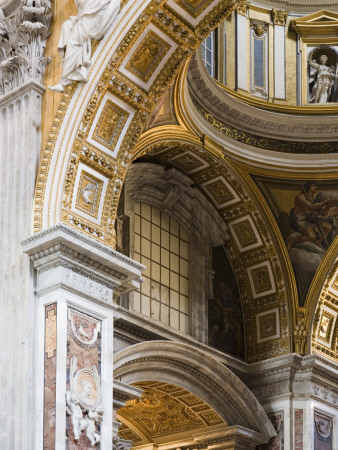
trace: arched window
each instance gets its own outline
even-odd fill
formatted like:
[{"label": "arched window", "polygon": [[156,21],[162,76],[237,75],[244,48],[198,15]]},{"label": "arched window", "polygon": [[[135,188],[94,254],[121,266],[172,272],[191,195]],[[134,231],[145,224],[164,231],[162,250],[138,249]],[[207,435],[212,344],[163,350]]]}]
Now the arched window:
[{"label": "arched window", "polygon": [[134,203],[134,259],[138,260],[148,268],[142,273],[145,280],[142,284],[140,292],[134,293],[132,309],[160,321],[164,324],[188,333],[189,325],[189,236],[182,226],[170,216],[155,207],[145,203]]}]

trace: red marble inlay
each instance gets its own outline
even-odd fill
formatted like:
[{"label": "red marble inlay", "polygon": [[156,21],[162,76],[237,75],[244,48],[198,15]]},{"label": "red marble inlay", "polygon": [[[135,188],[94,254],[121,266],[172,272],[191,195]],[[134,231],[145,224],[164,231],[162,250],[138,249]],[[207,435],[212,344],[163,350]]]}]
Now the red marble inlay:
[{"label": "red marble inlay", "polygon": [[267,414],[270,419],[274,427],[278,434],[275,438],[274,438],[268,443],[261,446],[261,450],[283,450],[284,446],[284,428],[283,411]]},{"label": "red marble inlay", "polygon": [[44,370],[44,442],[43,446],[44,450],[55,450],[55,430],[56,394],[56,336],[57,328],[56,330],[57,304],[55,303],[45,308],[45,347]]},{"label": "red marble inlay", "polygon": [[295,409],[295,450],[303,450],[303,409]]}]

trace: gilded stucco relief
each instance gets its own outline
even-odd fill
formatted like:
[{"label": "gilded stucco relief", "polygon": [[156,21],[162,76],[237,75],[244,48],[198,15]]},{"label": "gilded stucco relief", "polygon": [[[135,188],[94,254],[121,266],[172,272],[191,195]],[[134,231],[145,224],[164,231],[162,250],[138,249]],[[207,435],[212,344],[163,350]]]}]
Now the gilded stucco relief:
[{"label": "gilded stucco relief", "polygon": [[195,395],[186,390],[171,384],[161,382],[148,381],[144,382],[138,382],[133,385],[143,390],[143,395],[140,399],[128,401],[126,406],[122,408],[118,411],[118,417],[125,424],[120,429],[119,434],[124,439],[129,439],[133,437],[135,440],[134,445],[143,443],[142,436],[147,438],[151,442],[160,442],[163,437],[171,435],[175,433],[187,433],[188,437],[192,431],[196,432],[206,427],[220,425],[224,424],[223,420],[205,403]]},{"label": "gilded stucco relief", "polygon": [[[250,197],[248,188],[244,188],[237,175],[218,160],[210,153],[196,145],[192,151],[192,145],[178,144],[169,140],[168,144],[161,143],[151,149],[142,151],[141,161],[155,162],[167,166],[171,165],[190,175],[195,184],[200,187],[220,213],[229,228],[229,234],[226,244],[227,253],[231,262],[240,291],[245,323],[245,332],[247,345],[246,352],[246,359],[251,362],[259,358],[259,352],[263,352],[277,355],[287,351],[289,338],[288,333],[288,321],[287,310],[291,307],[287,303],[285,294],[286,290],[281,269],[278,262],[276,251],[268,230],[253,201]],[[205,161],[204,165],[197,169],[194,163],[192,171],[186,164],[179,166],[179,160],[185,162],[185,154],[193,152],[195,157]],[[257,321],[257,317],[269,310],[275,311],[269,317],[271,333],[263,336],[264,330],[262,319]],[[225,344],[228,350],[232,348],[230,344]]]}]

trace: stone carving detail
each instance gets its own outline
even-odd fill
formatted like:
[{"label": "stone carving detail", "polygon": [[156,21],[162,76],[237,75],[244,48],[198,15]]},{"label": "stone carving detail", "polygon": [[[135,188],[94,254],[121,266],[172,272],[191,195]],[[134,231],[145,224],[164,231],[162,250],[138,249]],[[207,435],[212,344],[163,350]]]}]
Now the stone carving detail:
[{"label": "stone carving detail", "polygon": [[253,29],[255,34],[257,37],[261,37],[267,32],[268,28],[268,24],[260,21],[255,20],[251,20],[251,25]]},{"label": "stone carving detail", "polygon": [[113,437],[113,442],[112,449],[115,450],[130,450],[132,445],[132,441],[122,439],[117,435]]},{"label": "stone carving detail", "polygon": [[41,84],[46,66],[51,59],[43,56],[46,40],[49,35],[49,29],[51,21],[51,14],[50,12],[51,0],[41,0],[33,2],[30,0],[23,0],[13,16],[6,18],[0,17],[0,95],[6,94],[23,84],[31,80],[36,81]]},{"label": "stone carving detail", "polygon": [[76,311],[69,310],[71,325],[72,330],[77,339],[82,343],[88,345],[92,345],[96,342],[98,335],[100,331],[100,322]]},{"label": "stone carving detail", "polygon": [[297,313],[297,323],[295,327],[294,333],[295,343],[295,351],[301,355],[305,355],[305,348],[307,340],[307,332],[305,326],[305,315],[303,311],[299,310]]},{"label": "stone carving detail", "polygon": [[70,370],[70,389],[66,393],[66,408],[67,414],[71,416],[71,420],[73,428],[74,437],[74,441],[79,441],[81,434],[84,430],[88,438],[93,446],[100,442],[101,437],[96,427],[102,423],[104,410],[101,404],[101,388],[99,375],[95,366],[77,371],[77,359],[75,356],[71,359]]},{"label": "stone carving detail", "polygon": [[[309,54],[309,103],[319,103],[338,102],[338,96],[337,79],[338,77],[338,56],[332,48],[325,48],[321,49],[319,48]],[[315,58],[316,56],[319,60],[319,64]]]},{"label": "stone carving detail", "polygon": [[287,11],[272,9],[271,16],[272,16],[272,20],[274,25],[278,25],[285,26],[288,15]]},{"label": "stone carving detail", "polygon": [[91,39],[101,39],[110,28],[118,13],[120,8],[120,0],[74,0],[78,9],[78,16],[72,16],[62,24],[58,50],[63,57],[63,72],[59,83],[54,86],[50,86],[49,89],[59,92],[63,92],[65,86],[69,85],[74,81],[81,81],[86,82],[91,64]]}]

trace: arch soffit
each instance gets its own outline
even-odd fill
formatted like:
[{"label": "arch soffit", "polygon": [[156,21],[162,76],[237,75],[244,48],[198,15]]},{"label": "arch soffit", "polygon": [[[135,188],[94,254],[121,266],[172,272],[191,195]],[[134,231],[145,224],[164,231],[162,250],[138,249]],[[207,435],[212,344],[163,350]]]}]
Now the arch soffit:
[{"label": "arch soffit", "polygon": [[239,425],[264,434],[271,439],[276,433],[264,410],[252,393],[232,372],[216,360],[197,349],[185,344],[163,341],[154,341],[133,345],[114,356],[114,378],[130,384],[142,381],[165,381],[186,389],[196,395],[211,407],[229,425]]},{"label": "arch soffit", "polygon": [[[55,116],[41,161],[37,182],[34,209],[34,232],[49,227],[61,221],[80,228],[85,232],[109,245],[115,246],[114,225],[117,204],[122,185],[134,146],[158,100],[165,92],[181,66],[207,35],[240,4],[243,0],[210,0],[196,4],[188,0],[138,0],[124,2],[116,21],[113,33],[102,40],[94,53],[88,83],[74,83],[65,89]],[[77,197],[90,177],[101,187],[96,206],[89,207]],[[90,174],[85,171],[85,167],[90,167]],[[104,208],[103,203],[112,205]],[[139,55],[149,55],[145,59]],[[156,48],[152,54],[150,48]]]},{"label": "arch soffit", "polygon": [[309,351],[313,353],[319,353],[337,362],[338,360],[338,260],[337,256],[338,244],[338,239],[336,238],[325,256],[318,269],[309,291],[305,317],[306,327],[311,333],[311,339],[308,340]]},{"label": "arch soffit", "polygon": [[[163,126],[146,131],[141,137],[136,147],[133,159],[142,157],[142,161],[146,161],[177,168],[191,179],[194,184],[198,186],[223,219],[226,226],[225,244],[240,290],[245,318],[247,347],[246,361],[250,363],[292,351],[292,337],[289,332],[296,314],[297,295],[295,282],[291,275],[292,271],[288,266],[289,262],[279,230],[274,219],[267,209],[262,208],[262,201],[258,199],[259,193],[252,182],[242,176],[223,155],[221,149],[210,141],[198,142],[197,137],[177,126]],[[263,331],[270,327],[270,334]]]}]

